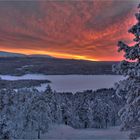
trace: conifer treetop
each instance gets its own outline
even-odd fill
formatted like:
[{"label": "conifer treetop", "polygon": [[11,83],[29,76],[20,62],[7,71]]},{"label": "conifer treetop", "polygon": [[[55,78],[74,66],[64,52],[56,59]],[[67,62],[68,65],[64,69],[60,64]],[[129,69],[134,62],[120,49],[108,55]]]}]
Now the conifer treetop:
[{"label": "conifer treetop", "polygon": [[[139,39],[140,33],[140,10],[138,12],[138,13],[135,14],[136,18],[138,22],[129,29],[128,32],[134,34],[136,38],[133,40],[136,42],[140,42],[140,37]],[[140,3],[138,6],[138,10],[139,8],[140,9]]]},{"label": "conifer treetop", "polygon": [[[132,46],[130,46],[126,44],[122,41],[119,41],[118,44],[119,50],[118,48],[119,53],[120,51],[124,51],[125,52],[124,57],[127,59],[132,60],[136,60],[140,61],[140,10],[138,11],[139,12],[135,14],[137,21],[137,23],[131,27],[128,31],[130,33],[134,34],[135,38],[132,40],[136,42],[136,44]],[[139,8],[140,9],[140,3],[138,6],[138,10]]]}]

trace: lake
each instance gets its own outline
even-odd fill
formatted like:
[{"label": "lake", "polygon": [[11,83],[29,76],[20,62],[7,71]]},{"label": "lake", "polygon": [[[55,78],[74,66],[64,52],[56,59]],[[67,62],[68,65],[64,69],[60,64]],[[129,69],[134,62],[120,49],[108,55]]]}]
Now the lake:
[{"label": "lake", "polygon": [[[2,79],[9,80],[14,80],[29,79],[42,80],[46,80],[46,79],[51,81],[50,86],[51,84],[52,89],[61,92],[74,92],[86,90],[91,90],[89,89],[95,90],[101,88],[109,88],[113,87],[114,83],[119,81],[123,79],[124,79],[124,77],[120,75],[52,75],[34,74],[25,74],[27,75],[19,76],[1,75],[0,76]],[[43,84],[39,87],[36,87],[39,91],[44,90],[46,89],[47,84]]]}]

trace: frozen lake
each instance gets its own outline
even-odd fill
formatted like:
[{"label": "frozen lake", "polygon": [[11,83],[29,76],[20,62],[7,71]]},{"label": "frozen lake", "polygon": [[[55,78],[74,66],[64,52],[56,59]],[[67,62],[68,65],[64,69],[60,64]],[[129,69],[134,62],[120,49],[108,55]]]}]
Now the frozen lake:
[{"label": "frozen lake", "polygon": [[[53,83],[50,83],[51,86],[53,90],[59,91],[62,92],[72,92],[81,91],[89,89],[95,90],[101,88],[108,88],[113,87],[114,83],[119,81],[120,80],[124,79],[124,77],[119,75],[52,75],[34,74],[27,74],[23,76],[16,76],[4,75],[0,75],[1,78],[7,80],[14,80],[29,79],[42,80],[46,80],[46,79],[51,81]],[[44,90],[46,88],[47,84],[42,84],[41,87],[37,87],[38,90]]]}]

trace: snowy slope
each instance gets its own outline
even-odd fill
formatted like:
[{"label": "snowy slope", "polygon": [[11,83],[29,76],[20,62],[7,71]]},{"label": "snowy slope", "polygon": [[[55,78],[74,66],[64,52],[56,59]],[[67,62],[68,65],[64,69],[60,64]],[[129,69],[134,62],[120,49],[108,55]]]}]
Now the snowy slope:
[{"label": "snowy slope", "polygon": [[0,57],[25,57],[26,55],[18,53],[16,53],[6,52],[0,51]]},{"label": "snowy slope", "polygon": [[82,130],[78,129],[74,129],[68,126],[62,125],[58,126],[56,125],[52,127],[51,127],[49,132],[40,138],[43,138],[41,139],[54,140],[128,140],[128,138],[127,133],[121,132],[119,131],[119,127],[110,128],[106,129],[80,129]]}]

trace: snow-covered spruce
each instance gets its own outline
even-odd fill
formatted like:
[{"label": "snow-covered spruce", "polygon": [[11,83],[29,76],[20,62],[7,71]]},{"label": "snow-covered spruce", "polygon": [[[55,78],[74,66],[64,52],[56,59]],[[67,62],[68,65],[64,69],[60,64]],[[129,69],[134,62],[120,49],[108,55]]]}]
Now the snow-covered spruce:
[{"label": "snow-covered spruce", "polygon": [[49,85],[45,92],[40,92],[35,89],[19,89],[16,91],[9,89],[1,89],[0,92],[0,139],[12,139],[10,138],[19,139],[39,139],[43,134],[48,133],[49,126],[52,124],[63,124],[68,125],[74,128],[106,128],[110,126],[114,126],[119,124],[120,122],[118,115],[118,111],[123,105],[123,100],[117,97],[113,89],[102,89],[95,91],[89,91],[79,92],[73,95],[72,93],[61,93],[53,92]]},{"label": "snow-covered spruce", "polygon": [[[122,129],[131,131],[130,135],[130,139],[138,139],[136,138],[140,137],[140,10],[139,12],[135,14],[136,18],[138,21],[130,30],[129,28],[129,32],[135,35],[135,39],[133,40],[137,43],[133,46],[129,46],[124,43],[121,41],[120,40],[118,44],[119,48],[118,51],[124,51],[124,55],[125,59],[128,59],[128,61],[124,60],[119,64],[115,66],[113,66],[113,71],[114,71],[119,74],[121,74],[128,77],[124,81],[120,81],[117,85],[116,83],[116,91],[117,95],[123,99],[127,99],[126,104],[120,111],[119,114],[121,118],[122,124]],[[138,7],[139,9],[140,7],[140,3]],[[134,61],[129,61],[129,60],[133,60]]]}]

